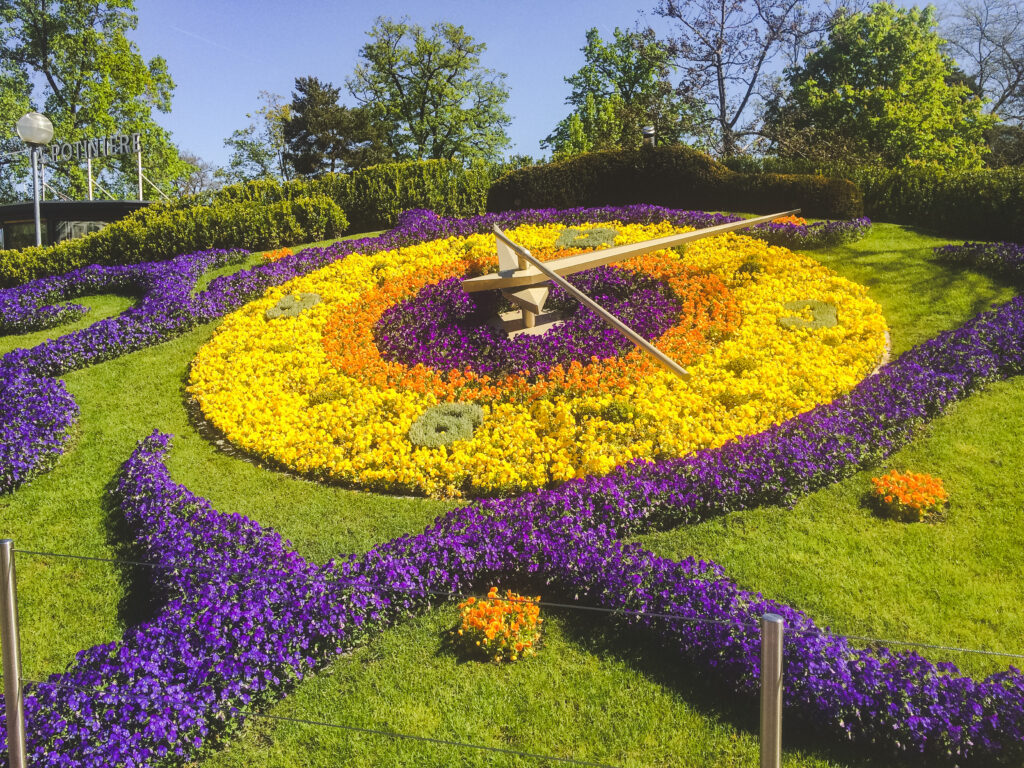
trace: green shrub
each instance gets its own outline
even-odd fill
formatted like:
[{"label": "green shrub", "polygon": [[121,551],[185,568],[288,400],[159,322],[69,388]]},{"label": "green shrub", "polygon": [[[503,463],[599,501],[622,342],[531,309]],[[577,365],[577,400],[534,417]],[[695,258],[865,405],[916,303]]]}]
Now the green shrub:
[{"label": "green shrub", "polygon": [[874,219],[929,228],[948,236],[995,241],[1024,242],[1024,168],[951,172],[936,167],[918,167],[903,169],[864,168],[852,175],[863,192],[867,214]]},{"label": "green shrub", "polygon": [[477,403],[456,403],[445,403],[428,408],[412,425],[408,433],[408,438],[414,445],[431,448],[437,448],[457,441],[471,439],[473,432],[483,421],[483,411]]},{"label": "green shrub", "polygon": [[0,287],[8,287],[41,277],[64,273],[89,264],[120,265],[167,259],[179,254],[214,248],[261,250],[306,241],[322,240],[341,234],[347,226],[346,216],[335,202],[322,195],[267,204],[251,201],[182,208],[170,206],[144,210],[109,225],[100,231],[82,238],[67,240],[52,246],[0,251]]},{"label": "green shrub", "polygon": [[361,232],[385,229],[394,226],[400,213],[413,208],[428,208],[443,216],[461,217],[484,213],[488,187],[500,171],[500,167],[477,162],[467,167],[459,160],[427,160],[376,165],[347,174],[327,174],[314,178],[292,180],[282,183],[272,180],[258,180],[228,186],[214,192],[205,193],[168,204],[177,208],[247,202],[269,204],[322,195],[334,200],[347,214],[352,231]]},{"label": "green shrub", "polygon": [[865,214],[874,220],[925,227],[945,236],[994,241],[1024,242],[1024,168],[1014,167],[987,170],[951,171],[935,166],[891,168],[865,164],[842,163],[825,166],[802,160],[768,157],[760,158],[738,157],[725,161],[732,170],[797,173],[813,171],[852,180],[862,193]]},{"label": "green shrub", "polygon": [[638,150],[611,150],[586,154],[560,162],[520,169],[507,174],[492,185],[487,200],[487,210],[496,211],[527,208],[621,205],[647,203],[682,209],[747,211],[763,213],[798,208],[808,217],[851,218],[862,215],[862,202],[857,186],[844,179],[805,175],[737,174],[700,151],[683,146],[656,148],[644,147]]},{"label": "green shrub", "polygon": [[475,164],[468,168],[457,160],[432,160],[428,161],[384,164],[357,171],[349,175],[343,206],[349,214],[354,231],[370,231],[389,228],[395,225],[399,214],[409,209],[426,208],[433,210],[440,216],[461,217],[484,213],[487,192],[494,174],[493,167],[483,164]]}]

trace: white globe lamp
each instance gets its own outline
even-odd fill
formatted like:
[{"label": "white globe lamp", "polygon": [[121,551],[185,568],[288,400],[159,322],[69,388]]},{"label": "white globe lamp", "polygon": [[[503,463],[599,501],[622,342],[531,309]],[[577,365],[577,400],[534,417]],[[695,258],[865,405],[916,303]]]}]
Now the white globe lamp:
[{"label": "white globe lamp", "polygon": [[34,202],[36,246],[41,246],[42,242],[41,233],[39,175],[39,161],[40,149],[52,140],[54,132],[52,123],[46,116],[38,112],[33,111],[20,118],[15,126],[17,134],[30,148],[30,154],[32,167]]}]

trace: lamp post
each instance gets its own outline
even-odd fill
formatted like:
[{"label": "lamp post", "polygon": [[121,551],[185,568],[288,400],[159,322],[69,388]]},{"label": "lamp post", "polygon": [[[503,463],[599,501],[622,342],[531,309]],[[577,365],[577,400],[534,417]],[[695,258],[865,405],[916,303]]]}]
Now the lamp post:
[{"label": "lamp post", "polygon": [[16,130],[18,135],[30,148],[33,183],[36,246],[42,246],[40,212],[39,156],[41,148],[50,142],[54,133],[51,121],[43,114],[34,111],[25,115],[17,121]]},{"label": "lamp post", "polygon": [[642,127],[643,144],[653,147],[655,144],[655,127],[650,125]]}]

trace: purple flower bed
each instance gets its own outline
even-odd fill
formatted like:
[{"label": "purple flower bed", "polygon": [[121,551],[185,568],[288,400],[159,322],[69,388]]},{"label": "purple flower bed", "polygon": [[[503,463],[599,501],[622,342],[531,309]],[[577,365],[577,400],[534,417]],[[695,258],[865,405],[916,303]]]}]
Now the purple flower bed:
[{"label": "purple flower bed", "polygon": [[981,242],[968,242],[961,245],[950,245],[935,248],[933,252],[938,261],[958,267],[969,267],[1005,277],[1018,282],[1024,278],[1024,245],[1014,243],[998,242],[987,243]]},{"label": "purple flower bed", "polygon": [[835,220],[804,225],[788,223],[769,222],[755,227],[746,232],[752,237],[756,237],[772,244],[792,249],[808,249],[830,247],[863,239],[870,232],[871,220],[865,217],[849,220]]},{"label": "purple flower bed", "polygon": [[[545,311],[559,313],[565,321],[541,335],[519,335],[511,339],[504,331],[488,324],[497,308],[481,305],[462,289],[459,277],[426,286],[415,296],[386,310],[374,328],[374,338],[383,358],[412,367],[418,363],[442,371],[471,369],[479,374],[498,376],[515,373],[544,377],[554,366],[568,366],[573,360],[587,365],[593,357],[604,359],[615,357],[634,348],[631,342],[605,324],[596,313],[581,304],[556,285],[551,288]],[[675,323],[682,307],[670,287],[653,278],[623,269],[602,267],[571,276],[571,282],[628,325],[649,340],[657,338]]]},{"label": "purple flower bed", "polygon": [[139,302],[118,316],[99,321],[86,328],[40,344],[31,349],[17,349],[2,357],[3,364],[43,375],[53,376],[110,359],[167,340],[199,324],[203,320],[192,294],[198,278],[208,270],[245,260],[249,254],[244,251],[211,250],[177,257],[168,261],[128,266],[90,266],[59,277],[42,279],[4,291],[19,310],[5,320],[28,324],[47,321],[78,305],[50,306],[38,303],[101,292],[129,291],[140,295]]},{"label": "purple flower bed", "polygon": [[124,266],[88,266],[63,275],[39,279],[21,286],[0,290],[0,334],[21,333],[54,327],[86,314],[89,310],[84,306],[73,304],[54,305],[50,303],[98,293],[119,293],[141,297],[144,302],[161,301],[160,297],[152,295],[167,290],[169,284],[189,283],[189,292],[200,274],[210,268],[243,261],[249,254],[245,251],[214,250],[175,258],[164,262]]},{"label": "purple flower bed", "polygon": [[660,463],[637,462],[603,478],[587,478],[512,499],[485,501],[451,512],[418,536],[404,536],[337,565],[313,566],[289,549],[277,535],[238,515],[219,514],[205,501],[172,482],[162,460],[169,438],[156,434],[144,441],[125,465],[118,486],[118,500],[144,556],[159,567],[155,580],[168,601],[159,617],[128,632],[121,642],[82,651],[71,670],[30,691],[26,706],[33,764],[91,766],[116,764],[167,765],[194,759],[228,733],[233,720],[266,705],[341,650],[433,601],[432,595],[465,593],[495,582],[521,590],[524,584],[558,598],[609,608],[679,616],[682,621],[650,616],[633,618],[739,701],[756,702],[759,668],[757,620],[765,612],[779,613],[787,621],[785,715],[810,730],[890,754],[920,755],[926,764],[987,765],[1024,758],[1024,675],[1014,668],[976,682],[949,664],[935,664],[915,654],[856,648],[796,610],[735,586],[716,565],[689,559],[676,563],[619,540],[662,524],[800,496],[854,470],[865,457],[885,455],[908,440],[918,425],[984,383],[1023,371],[1024,300],[1017,299],[909,352],[857,387],[852,394],[769,431],[688,458]]},{"label": "purple flower bed", "polygon": [[[602,478],[586,478],[511,499],[487,500],[448,513],[420,535],[404,536],[340,563],[317,566],[305,561],[274,533],[241,516],[222,514],[171,479],[163,461],[169,437],[156,434],[142,442],[122,469],[116,496],[142,557],[155,564],[154,581],[166,602],[159,616],[127,632],[121,641],[82,651],[71,669],[28,691],[26,706],[33,766],[182,765],[227,736],[244,714],[261,709],[331,657],[410,613],[437,602],[431,593],[462,594],[496,582],[511,588],[536,587],[549,596],[593,605],[725,622],[715,625],[646,616],[633,619],[677,651],[681,659],[739,700],[755,704],[759,671],[757,619],[768,610],[783,615],[789,628],[785,648],[787,717],[812,731],[891,755],[920,755],[923,764],[987,765],[1024,760],[1024,674],[1014,668],[979,681],[961,675],[953,664],[935,664],[915,654],[855,648],[794,609],[737,588],[716,565],[689,559],[675,563],[620,540],[661,526],[767,503],[787,503],[853,472],[864,462],[884,457],[910,440],[921,424],[988,382],[1024,373],[1024,299],[1015,299],[909,351],[839,399],[771,429],[676,461],[632,463]],[[412,224],[420,232],[433,225],[422,216]]]},{"label": "purple flower bed", "polygon": [[63,382],[35,376],[21,370],[7,370],[0,366],[0,423],[3,437],[0,441],[0,494],[9,493],[33,476],[46,470],[62,453],[78,414],[77,404],[65,389]]}]

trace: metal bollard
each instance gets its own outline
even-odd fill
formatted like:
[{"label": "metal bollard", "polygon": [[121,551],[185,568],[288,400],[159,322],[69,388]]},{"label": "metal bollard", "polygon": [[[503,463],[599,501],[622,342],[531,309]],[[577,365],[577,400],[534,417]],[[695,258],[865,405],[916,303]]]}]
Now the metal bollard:
[{"label": "metal bollard", "polygon": [[782,713],[783,669],[782,670],[784,622],[782,617],[776,614],[768,613],[761,617],[761,701],[760,724],[760,768],[780,768],[781,762]]},{"label": "metal bollard", "polygon": [[27,768],[24,711],[21,666],[13,540],[4,538],[0,543],[0,645],[2,649],[2,667],[3,671],[8,753],[10,768]]}]

